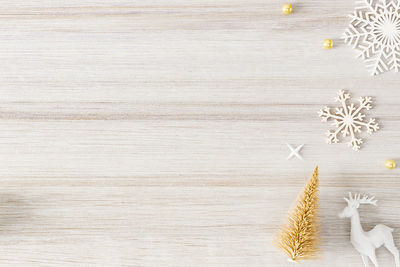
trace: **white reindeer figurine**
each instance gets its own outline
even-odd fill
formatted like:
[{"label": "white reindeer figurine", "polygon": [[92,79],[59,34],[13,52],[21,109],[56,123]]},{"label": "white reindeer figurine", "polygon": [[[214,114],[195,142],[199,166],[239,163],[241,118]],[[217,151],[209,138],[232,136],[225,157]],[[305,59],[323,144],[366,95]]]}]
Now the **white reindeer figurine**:
[{"label": "white reindeer figurine", "polygon": [[348,205],[339,215],[340,218],[351,217],[351,243],[361,255],[363,263],[367,267],[369,266],[368,262],[368,258],[371,260],[375,267],[378,267],[378,264],[375,253],[375,249],[383,245],[392,253],[395,259],[396,267],[400,267],[399,256],[399,252],[394,243],[392,233],[393,229],[382,224],[378,224],[371,230],[367,232],[364,231],[361,225],[358,210],[360,204],[371,204],[376,206],[377,200],[374,200],[374,197],[369,198],[366,194],[361,199],[360,194],[355,194],[354,199],[351,193],[349,193],[349,199],[344,198]]}]

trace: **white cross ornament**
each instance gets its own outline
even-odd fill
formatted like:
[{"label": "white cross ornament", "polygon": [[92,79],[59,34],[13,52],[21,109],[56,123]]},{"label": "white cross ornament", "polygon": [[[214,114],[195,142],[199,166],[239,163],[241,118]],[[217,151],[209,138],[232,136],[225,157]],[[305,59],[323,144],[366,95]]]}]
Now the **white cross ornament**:
[{"label": "white cross ornament", "polygon": [[287,158],[287,160],[291,159],[294,156],[301,160],[303,160],[303,159],[299,154],[300,151],[304,145],[305,144],[302,144],[298,146],[294,149],[290,144],[286,143],[286,144],[291,151],[290,155]]}]

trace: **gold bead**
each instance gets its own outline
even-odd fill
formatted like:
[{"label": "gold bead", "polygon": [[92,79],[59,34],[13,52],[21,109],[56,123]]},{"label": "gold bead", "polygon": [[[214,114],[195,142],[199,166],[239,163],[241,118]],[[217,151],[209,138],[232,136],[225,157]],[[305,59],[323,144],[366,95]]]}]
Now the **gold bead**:
[{"label": "gold bead", "polygon": [[292,12],[292,5],[290,4],[284,4],[282,7],[282,13],[287,14],[293,13]]},{"label": "gold bead", "polygon": [[395,168],[396,166],[396,164],[394,160],[388,159],[390,160],[386,160],[385,162],[385,166],[387,169],[391,169],[390,170]]},{"label": "gold bead", "polygon": [[333,46],[333,41],[330,39],[325,39],[323,42],[323,47],[326,49],[331,49]]}]

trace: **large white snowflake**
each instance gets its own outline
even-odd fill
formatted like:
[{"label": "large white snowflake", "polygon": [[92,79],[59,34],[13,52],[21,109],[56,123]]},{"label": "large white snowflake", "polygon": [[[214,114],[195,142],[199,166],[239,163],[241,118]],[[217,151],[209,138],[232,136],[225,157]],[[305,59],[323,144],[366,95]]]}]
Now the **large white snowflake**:
[{"label": "large white snowflake", "polygon": [[391,70],[398,72],[400,68],[400,0],[357,0],[354,12],[350,15],[351,21],[348,28],[345,32],[343,37],[346,44],[353,45],[353,48],[359,51],[358,56],[362,58],[365,62],[372,75],[376,75]]},{"label": "large white snowflake", "polygon": [[350,140],[347,145],[357,151],[362,143],[362,139],[356,137],[356,133],[360,133],[363,127],[370,134],[379,129],[379,126],[372,117],[368,122],[364,122],[365,115],[361,113],[363,109],[368,110],[372,108],[371,104],[372,102],[371,97],[360,97],[359,102],[361,103],[358,107],[352,103],[347,106],[347,100],[351,95],[340,89],[335,98],[335,101],[340,103],[342,107],[337,107],[334,113],[331,113],[331,109],[328,107],[321,109],[318,114],[322,121],[325,122],[332,118],[333,123],[336,127],[336,130],[330,130],[326,132],[328,144],[340,142],[338,136],[341,133],[343,137],[350,136]]}]

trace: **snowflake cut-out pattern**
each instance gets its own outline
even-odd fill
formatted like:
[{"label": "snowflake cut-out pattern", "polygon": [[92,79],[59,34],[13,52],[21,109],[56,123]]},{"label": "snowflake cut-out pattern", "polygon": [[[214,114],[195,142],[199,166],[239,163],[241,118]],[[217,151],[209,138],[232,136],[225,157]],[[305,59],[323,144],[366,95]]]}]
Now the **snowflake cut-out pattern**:
[{"label": "snowflake cut-out pattern", "polygon": [[372,75],[376,75],[388,71],[393,70],[398,72],[400,69],[400,0],[357,0],[355,6],[355,10],[350,16],[351,20],[349,26],[343,36],[344,41],[358,51],[358,57],[361,57],[365,62]]},{"label": "snowflake cut-out pattern", "polygon": [[322,109],[317,113],[323,122],[327,122],[330,119],[334,120],[332,125],[336,125],[336,130],[327,130],[327,144],[337,143],[340,141],[337,135],[342,134],[343,137],[350,136],[350,140],[347,145],[356,151],[360,149],[360,145],[364,142],[362,139],[357,137],[356,134],[361,132],[363,127],[369,133],[371,134],[379,129],[378,123],[372,118],[367,122],[364,121],[365,116],[362,112],[364,109],[369,111],[372,107],[372,101],[371,97],[359,97],[360,106],[357,106],[353,103],[347,106],[347,100],[350,99],[350,94],[341,89],[335,98],[335,101],[340,103],[342,107],[336,107],[334,113],[331,112],[331,108],[327,107]]}]

